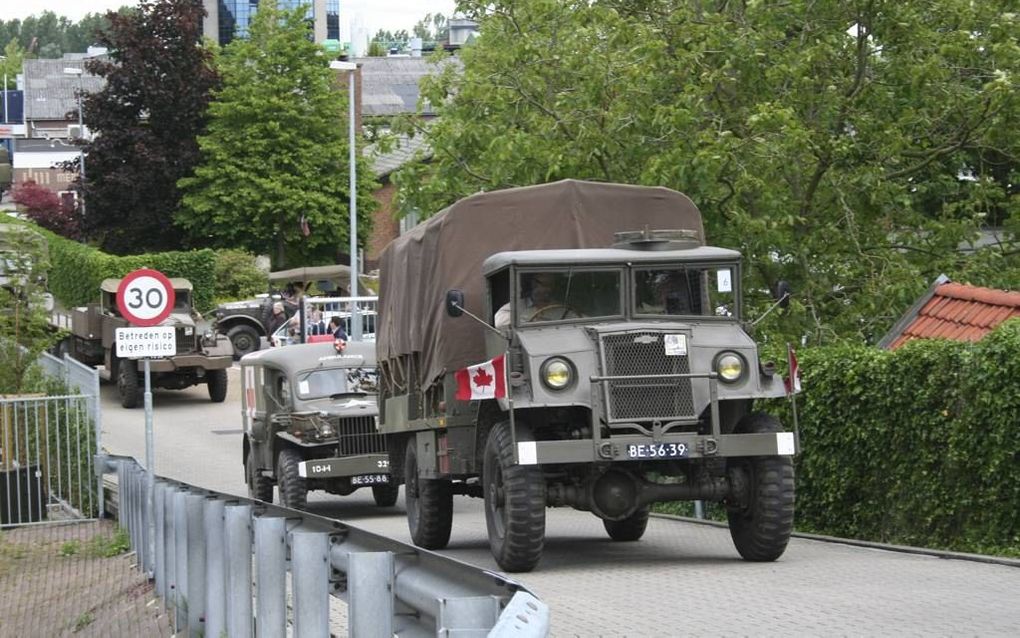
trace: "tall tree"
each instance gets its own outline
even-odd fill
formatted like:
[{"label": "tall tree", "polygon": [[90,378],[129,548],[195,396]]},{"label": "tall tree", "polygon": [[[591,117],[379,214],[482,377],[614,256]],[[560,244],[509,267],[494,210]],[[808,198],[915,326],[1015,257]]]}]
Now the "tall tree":
[{"label": "tall tree", "polygon": [[173,227],[172,215],[179,205],[178,179],[191,174],[200,157],[196,137],[205,127],[207,106],[219,79],[213,67],[213,53],[201,45],[203,10],[201,0],[145,0],[133,14],[107,13],[111,28],[101,34],[100,43],[110,48],[110,58],[87,60],[89,71],[106,79],[104,90],[85,96],[83,118],[96,137],[86,144],[85,233],[110,252],[124,253],[181,248],[181,236]]},{"label": "tall tree", "polygon": [[[280,11],[264,4],[254,19],[247,39],[236,39],[225,48],[222,59],[223,86],[211,104],[208,133],[199,139],[203,160],[193,176],[179,182],[186,194],[176,220],[196,242],[213,246],[242,248],[257,254],[271,254],[277,267],[292,263],[334,263],[338,253],[347,253],[349,174],[346,93],[337,90],[337,79],[322,49],[308,39],[308,27],[302,10]],[[361,239],[370,228],[372,178],[366,165],[358,166],[358,234]]]},{"label": "tall tree", "polygon": [[425,132],[435,156],[431,165],[414,165],[396,175],[404,210],[436,211],[454,199],[473,192],[573,177],[669,186],[687,193],[702,208],[712,243],[740,248],[747,259],[751,317],[762,314],[770,301],[762,292],[779,277],[791,280],[798,294],[791,315],[771,314],[759,327],[782,338],[806,336],[817,343],[840,337],[876,339],[939,272],[992,285],[1005,281],[1011,257],[1005,252],[964,259],[956,247],[989,218],[1020,220],[1016,189],[1020,141],[1017,134],[1020,23],[1006,1],[933,0],[925,3],[865,0],[836,3],[740,3],[675,0],[533,0],[471,2],[458,6],[481,23],[482,38],[462,52],[463,72],[451,65],[423,85],[423,96],[441,115]]}]

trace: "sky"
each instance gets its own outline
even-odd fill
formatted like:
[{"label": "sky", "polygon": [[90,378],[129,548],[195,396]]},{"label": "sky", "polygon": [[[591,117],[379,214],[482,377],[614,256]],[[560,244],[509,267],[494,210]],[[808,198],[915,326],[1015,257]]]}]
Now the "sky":
[{"label": "sky", "polygon": [[[455,0],[341,0],[342,31],[347,32],[347,21],[345,13],[355,19],[360,17],[362,25],[371,35],[380,29],[395,31],[401,29],[411,30],[414,24],[428,13],[442,13],[448,17],[454,12]],[[128,5],[136,5],[138,0],[0,0],[0,20],[23,19],[31,15],[37,15],[46,10],[65,16],[76,22],[89,13],[98,13]]]}]

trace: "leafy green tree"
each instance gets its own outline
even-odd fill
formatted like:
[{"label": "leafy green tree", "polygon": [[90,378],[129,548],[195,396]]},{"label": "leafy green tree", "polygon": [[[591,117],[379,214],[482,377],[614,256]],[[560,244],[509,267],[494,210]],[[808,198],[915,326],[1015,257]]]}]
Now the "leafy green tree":
[{"label": "leafy green tree", "polygon": [[378,40],[374,40],[369,43],[367,54],[367,57],[386,57],[388,50],[384,44]]},{"label": "leafy green tree", "polygon": [[11,90],[15,89],[17,76],[21,72],[25,56],[25,52],[16,39],[11,39],[4,48],[3,55],[6,57],[0,61],[0,82],[2,82],[2,78],[6,77],[7,81],[6,89]]},{"label": "leafy green tree", "polygon": [[[196,244],[241,248],[254,254],[272,254],[276,268],[291,263],[335,263],[338,252],[346,253],[348,233],[348,144],[346,94],[337,90],[337,78],[320,48],[309,40],[303,11],[281,11],[262,5],[251,26],[249,38],[233,40],[224,50],[222,61],[223,86],[211,104],[208,133],[199,139],[203,159],[194,176],[180,180],[180,186],[186,193],[176,220]],[[359,237],[365,237],[370,225],[372,179],[367,164],[358,168]]]},{"label": "leafy green tree", "polygon": [[199,158],[197,135],[204,129],[208,102],[220,79],[213,67],[213,52],[201,45],[203,10],[201,4],[190,0],[146,0],[140,4],[137,12],[106,14],[111,27],[101,34],[100,43],[110,49],[110,57],[87,60],[87,70],[107,80],[102,91],[84,97],[84,120],[96,137],[84,145],[87,156],[85,191],[85,234],[98,241],[105,250],[120,254],[181,248],[181,235],[173,226],[172,217],[180,198],[176,181],[191,173]]},{"label": "leafy green tree", "polygon": [[422,95],[441,115],[427,130],[413,118],[403,124],[426,135],[435,155],[431,164],[414,164],[396,175],[402,210],[434,211],[472,192],[550,181],[569,177],[667,186],[686,192],[702,209],[711,243],[739,248],[745,256],[750,317],[761,315],[771,302],[765,292],[779,278],[791,280],[797,295],[789,313],[769,315],[758,328],[779,339],[806,336],[815,344],[841,338],[876,340],[939,272],[980,284],[1020,274],[1016,255],[1005,251],[970,257],[956,249],[988,219],[1017,223],[1018,95],[1020,22],[1007,1],[940,0],[923,3],[859,0],[842,3],[740,3],[679,0],[533,0],[473,2],[458,5],[481,24],[481,38],[462,51],[463,71],[449,65],[423,84]]},{"label": "leafy green tree", "polygon": [[[21,49],[42,58],[59,58],[65,53],[77,52],[81,53],[98,40],[96,34],[108,27],[108,20],[103,14],[91,13],[76,23],[51,11],[45,11],[37,16],[33,15],[23,20],[0,21],[0,44],[5,44],[16,40]],[[123,7],[118,11],[122,13],[134,11],[129,7]]]}]

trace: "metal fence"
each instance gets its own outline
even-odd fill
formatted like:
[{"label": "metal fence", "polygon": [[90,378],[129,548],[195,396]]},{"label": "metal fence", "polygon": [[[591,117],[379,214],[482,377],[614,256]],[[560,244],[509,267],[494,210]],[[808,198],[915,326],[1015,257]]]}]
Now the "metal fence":
[{"label": "metal fence", "polygon": [[100,515],[102,499],[93,463],[98,432],[92,418],[92,397],[84,395],[0,398],[0,527],[45,523],[59,520],[95,518]]},{"label": "metal fence", "polygon": [[[154,578],[156,592],[163,599],[176,632],[192,636],[281,636],[290,635],[306,638],[342,634],[358,638],[427,637],[546,637],[549,623],[548,608],[523,586],[508,578],[320,516],[202,489],[156,476],[150,493],[148,474],[130,457],[110,457],[103,462],[106,471],[118,474],[118,517],[128,532],[140,566]],[[331,596],[346,602],[345,628],[331,621]]]}]

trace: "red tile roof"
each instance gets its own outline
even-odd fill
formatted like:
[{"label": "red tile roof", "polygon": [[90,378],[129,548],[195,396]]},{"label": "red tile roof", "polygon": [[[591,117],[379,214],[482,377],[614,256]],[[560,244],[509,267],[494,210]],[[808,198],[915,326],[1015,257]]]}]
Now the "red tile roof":
[{"label": "red tile roof", "polygon": [[1003,291],[949,282],[936,286],[932,296],[921,308],[916,315],[889,345],[889,349],[894,349],[913,339],[942,338],[959,341],[974,342],[979,340],[1007,319],[1020,316],[1020,292]]}]

